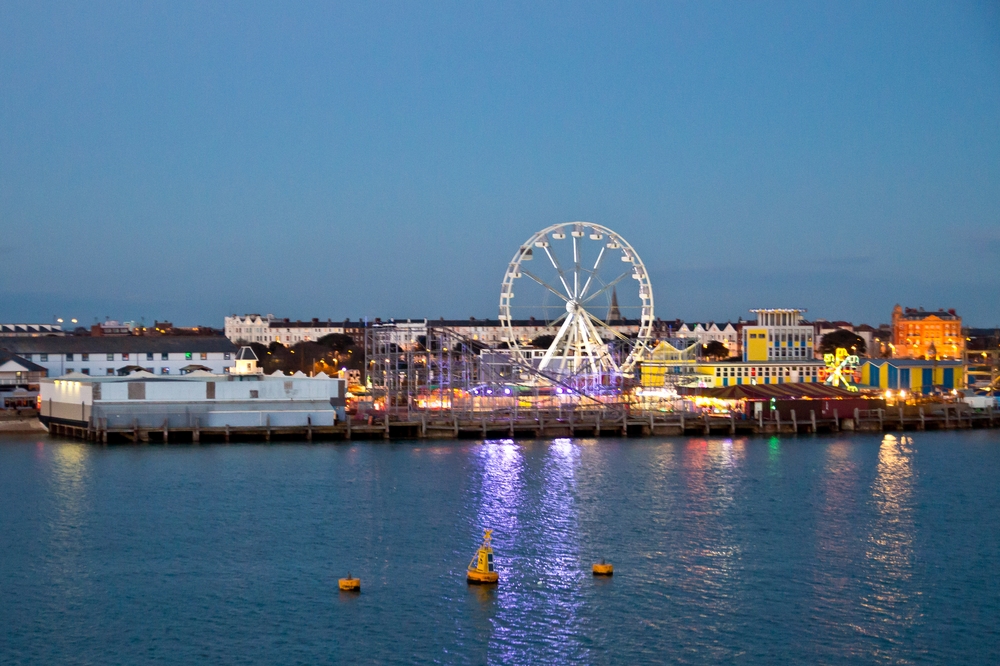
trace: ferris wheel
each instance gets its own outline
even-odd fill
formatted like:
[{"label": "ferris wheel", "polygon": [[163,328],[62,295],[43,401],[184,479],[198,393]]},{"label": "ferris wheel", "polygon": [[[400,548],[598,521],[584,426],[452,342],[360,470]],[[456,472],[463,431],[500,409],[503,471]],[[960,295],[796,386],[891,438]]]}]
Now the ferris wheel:
[{"label": "ferris wheel", "polygon": [[[583,378],[631,376],[637,363],[651,347],[653,320],[653,295],[647,271],[638,254],[624,238],[605,226],[587,222],[572,222],[553,225],[536,233],[517,250],[506,271],[501,288],[499,314],[504,339],[509,343],[516,362],[535,367],[539,374],[557,377],[561,381]],[[540,329],[541,322],[550,335],[532,345],[526,334]]]}]

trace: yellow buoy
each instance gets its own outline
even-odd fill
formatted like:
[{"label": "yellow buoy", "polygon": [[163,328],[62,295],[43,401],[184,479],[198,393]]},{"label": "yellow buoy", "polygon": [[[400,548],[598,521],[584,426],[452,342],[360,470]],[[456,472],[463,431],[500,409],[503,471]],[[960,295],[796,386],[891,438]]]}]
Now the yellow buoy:
[{"label": "yellow buoy", "polygon": [[613,575],[613,565],[609,563],[608,564],[603,558],[600,563],[593,564],[593,575],[598,576],[609,576]]},{"label": "yellow buoy", "polygon": [[342,591],[349,591],[360,592],[360,579],[356,578],[352,578],[349,572],[347,577],[339,579],[339,589]]},{"label": "yellow buoy", "polygon": [[469,583],[480,584],[497,584],[499,575],[494,566],[493,551],[491,544],[492,530],[488,529],[484,532],[483,542],[470,563],[467,572],[467,579]]}]

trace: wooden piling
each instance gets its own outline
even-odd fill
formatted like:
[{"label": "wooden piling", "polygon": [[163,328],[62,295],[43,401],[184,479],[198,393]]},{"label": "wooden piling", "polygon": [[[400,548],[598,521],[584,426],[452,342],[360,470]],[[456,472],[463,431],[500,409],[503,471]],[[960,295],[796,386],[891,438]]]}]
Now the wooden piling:
[{"label": "wooden piling", "polygon": [[810,416],[812,433],[816,434],[817,430],[817,426],[816,421],[815,410],[810,410]]}]

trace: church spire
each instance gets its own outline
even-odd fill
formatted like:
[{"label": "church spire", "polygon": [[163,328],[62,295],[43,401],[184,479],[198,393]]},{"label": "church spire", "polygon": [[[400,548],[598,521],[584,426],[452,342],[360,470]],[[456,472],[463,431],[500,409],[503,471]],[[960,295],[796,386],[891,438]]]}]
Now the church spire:
[{"label": "church spire", "polygon": [[618,321],[622,319],[618,303],[616,288],[613,287],[610,307],[607,316],[607,323],[614,321]]}]

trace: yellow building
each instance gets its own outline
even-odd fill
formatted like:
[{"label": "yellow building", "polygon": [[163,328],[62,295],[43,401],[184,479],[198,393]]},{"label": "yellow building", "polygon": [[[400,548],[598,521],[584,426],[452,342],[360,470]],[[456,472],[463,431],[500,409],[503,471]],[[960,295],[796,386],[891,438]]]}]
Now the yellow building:
[{"label": "yellow building", "polygon": [[692,376],[698,364],[697,357],[698,342],[681,349],[665,341],[661,341],[642,362],[640,372],[642,386],[646,388],[658,388],[675,385]]},{"label": "yellow building", "polygon": [[865,387],[897,390],[901,389],[916,393],[930,393],[934,388],[949,390],[963,387],[964,373],[962,363],[955,361],[942,361],[911,359],[866,359],[861,368],[861,377],[860,384]]},{"label": "yellow building", "polygon": [[825,363],[812,359],[806,359],[782,362],[775,361],[749,362],[719,361],[715,362],[697,360],[697,343],[681,350],[666,342],[660,342],[641,366],[641,383],[644,388],[658,388],[678,386],[699,387],[721,387],[741,385],[817,382],[825,379]]},{"label": "yellow building", "polygon": [[897,303],[892,312],[893,358],[951,360],[960,360],[964,357],[965,341],[961,331],[961,319],[954,310],[927,312],[922,309],[903,308]]},{"label": "yellow building", "polygon": [[743,326],[743,362],[764,362],[779,361],[790,363],[794,360],[814,360],[813,345],[813,327],[803,322],[802,314],[805,309],[759,309],[750,311],[757,315],[756,324]]}]

